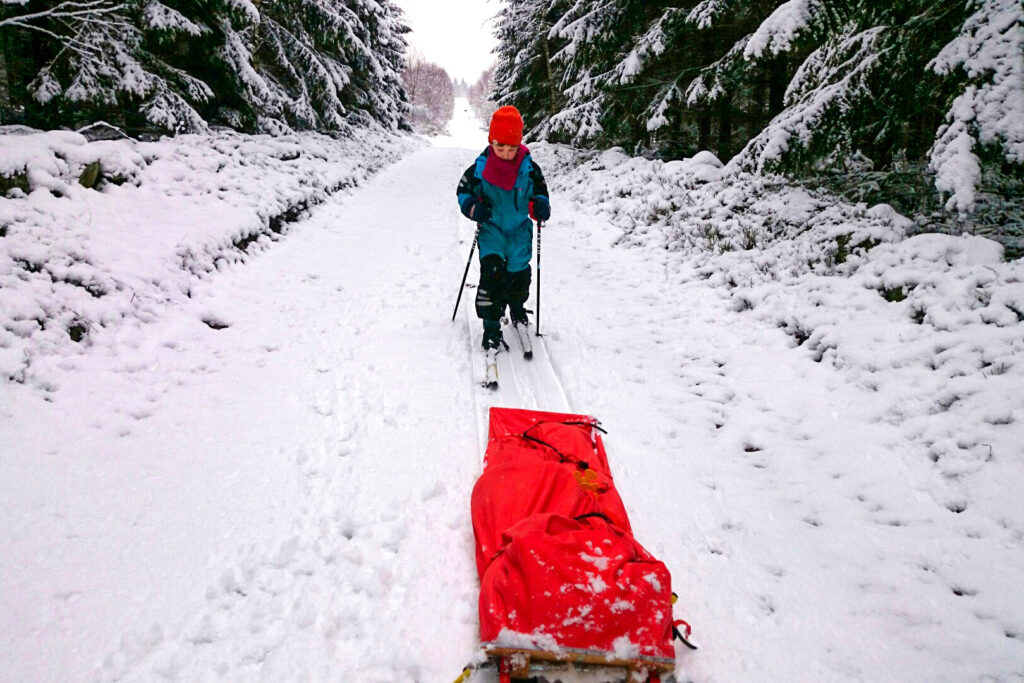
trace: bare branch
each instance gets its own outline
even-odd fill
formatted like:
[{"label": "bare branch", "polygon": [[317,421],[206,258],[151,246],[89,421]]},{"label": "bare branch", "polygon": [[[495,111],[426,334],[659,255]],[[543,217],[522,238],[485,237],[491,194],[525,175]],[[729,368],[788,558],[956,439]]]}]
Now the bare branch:
[{"label": "bare branch", "polygon": [[97,22],[101,16],[118,12],[124,8],[124,3],[116,3],[111,0],[91,0],[84,2],[73,0],[66,0],[51,8],[37,12],[0,19],[0,28],[7,26],[39,31],[53,37],[57,37],[51,32],[46,30],[31,22],[42,19],[63,20],[69,20],[87,23]]}]

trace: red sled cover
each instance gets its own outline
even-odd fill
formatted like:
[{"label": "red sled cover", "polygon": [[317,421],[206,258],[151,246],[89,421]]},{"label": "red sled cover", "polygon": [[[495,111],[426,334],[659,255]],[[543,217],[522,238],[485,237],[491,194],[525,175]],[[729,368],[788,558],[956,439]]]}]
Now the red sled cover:
[{"label": "red sled cover", "polygon": [[496,643],[522,633],[553,647],[605,652],[622,658],[675,656],[672,641],[671,580],[667,568],[634,540],[622,502],[614,487],[596,420],[588,416],[492,408],[485,468],[472,493],[472,514],[481,587],[479,610],[482,643]]}]

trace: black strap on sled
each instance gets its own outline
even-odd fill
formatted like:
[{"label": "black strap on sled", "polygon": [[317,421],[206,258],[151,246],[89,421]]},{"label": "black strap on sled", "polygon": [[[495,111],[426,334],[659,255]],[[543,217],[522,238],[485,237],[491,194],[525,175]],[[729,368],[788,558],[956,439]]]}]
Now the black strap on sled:
[{"label": "black strap on sled", "polygon": [[[596,429],[602,433],[607,434],[607,431],[601,427],[597,421],[567,421],[558,423],[559,424],[570,426],[587,426]],[[539,422],[534,425],[534,428],[538,424],[544,424]]]},{"label": "black strap on sled", "polygon": [[[688,623],[682,620],[676,620],[673,624],[673,636],[678,639],[688,648],[692,650],[696,650],[699,648],[688,640],[687,636],[690,631],[690,627]],[[685,625],[687,635],[683,634],[678,627],[678,623]]]},{"label": "black strap on sled", "polygon": [[614,526],[614,524],[605,514],[598,512],[593,512],[589,513],[586,513],[572,518],[577,521],[581,521],[588,518],[598,518],[602,519],[609,524]]},{"label": "black strap on sled", "polygon": [[[531,426],[520,435],[523,439],[539,444],[555,452],[559,457],[561,463],[569,462],[574,464],[581,470],[586,470],[590,468],[588,462],[567,456],[551,444],[537,437],[530,435],[529,432],[534,429],[543,424],[553,424],[549,422],[539,421]],[[603,433],[607,434],[606,430],[602,428],[596,422],[582,421],[566,421],[562,422],[553,423],[568,426],[584,426],[594,428]]]}]

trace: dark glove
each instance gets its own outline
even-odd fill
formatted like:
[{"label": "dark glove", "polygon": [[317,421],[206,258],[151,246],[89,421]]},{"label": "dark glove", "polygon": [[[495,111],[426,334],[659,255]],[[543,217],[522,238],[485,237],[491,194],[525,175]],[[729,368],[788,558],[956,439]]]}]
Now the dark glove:
[{"label": "dark glove", "polygon": [[485,223],[490,219],[492,214],[489,206],[482,197],[477,196],[466,202],[462,209],[463,214],[468,218],[478,223]]},{"label": "dark glove", "polygon": [[550,217],[551,213],[550,205],[547,198],[538,194],[529,202],[529,214],[532,219],[541,222],[547,221]]}]

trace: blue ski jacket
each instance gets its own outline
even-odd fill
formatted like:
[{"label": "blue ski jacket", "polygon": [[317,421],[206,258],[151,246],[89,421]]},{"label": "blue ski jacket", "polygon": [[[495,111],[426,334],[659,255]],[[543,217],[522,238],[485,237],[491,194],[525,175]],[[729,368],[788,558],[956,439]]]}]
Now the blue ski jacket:
[{"label": "blue ski jacket", "polygon": [[480,260],[494,253],[507,261],[507,272],[518,272],[527,268],[530,263],[533,226],[529,213],[529,202],[535,197],[541,196],[548,200],[548,190],[541,170],[527,153],[521,164],[512,190],[504,190],[483,179],[483,171],[491,151],[488,146],[464,173],[457,188],[457,196],[460,209],[465,214],[469,202],[475,197],[481,197],[491,207],[491,218],[480,226],[478,239]]}]

